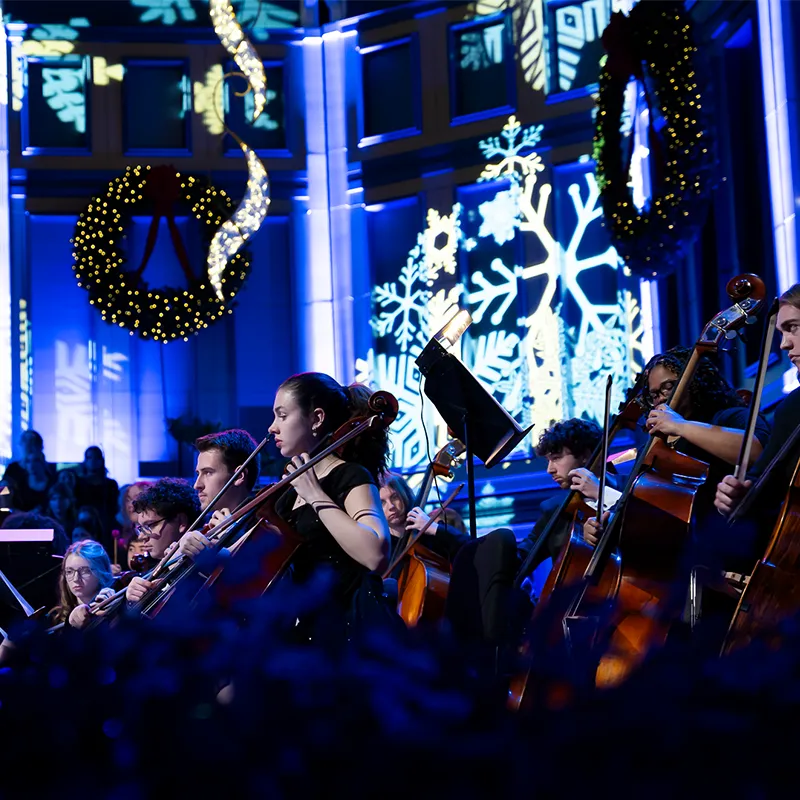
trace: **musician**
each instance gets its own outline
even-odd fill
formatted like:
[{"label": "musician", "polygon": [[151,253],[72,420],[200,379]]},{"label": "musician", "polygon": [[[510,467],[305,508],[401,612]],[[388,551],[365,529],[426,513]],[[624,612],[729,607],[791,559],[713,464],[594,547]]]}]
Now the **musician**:
[{"label": "musician", "polygon": [[[368,430],[346,445],[340,455],[330,455],[296,479],[276,503],[275,510],[303,540],[283,580],[304,585],[323,568],[332,579],[331,597],[325,609],[301,619],[295,629],[299,640],[311,640],[322,635],[349,638],[365,623],[399,619],[382,596],[382,583],[378,572],[387,565],[390,543],[388,525],[382,510],[378,486],[385,472],[388,455],[388,434],[384,428]],[[355,416],[372,415],[364,403],[368,396],[362,387],[344,387],[328,375],[311,372],[292,376],[279,387],[274,402],[274,421],[269,428],[282,455],[292,460],[286,469],[290,474],[309,460],[317,442]]]},{"label": "musician", "polygon": [[[238,429],[232,429],[199,437],[194,444],[198,452],[195,473],[195,486],[203,511],[237,470],[250,456],[258,445],[248,432]],[[211,529],[245,502],[252,492],[260,473],[260,455],[257,455],[220,498],[208,520],[208,524]],[[189,531],[181,537],[179,548],[182,553],[193,558],[205,549],[211,547],[211,542],[199,531]]]},{"label": "musician", "polygon": [[[465,545],[455,560],[447,603],[447,615],[456,634],[466,642],[497,645],[514,640],[518,633],[518,623],[524,615],[527,598],[512,595],[511,590],[518,572],[529,552],[562,504],[566,495],[573,489],[596,499],[598,495],[598,481],[586,467],[603,434],[595,422],[574,418],[554,424],[542,433],[536,448],[536,454],[547,459],[547,472],[560,490],[541,504],[541,515],[531,533],[519,545],[511,529],[499,529]],[[572,522],[570,517],[552,528],[544,547],[540,547],[538,557],[530,566],[531,571],[549,556],[555,558],[568,539]]]},{"label": "musician", "polygon": [[[800,389],[796,389],[783,399],[775,412],[772,435],[760,458],[747,473],[747,480],[743,482],[728,474],[717,486],[715,505],[719,512],[728,517],[737,506],[752,483],[774,460],[782,446],[793,434],[800,420]],[[791,363],[800,375],[800,284],[795,284],[780,297],[776,326],[781,338],[779,347],[786,352]],[[757,512],[762,522],[763,534],[772,528],[773,514],[764,512],[772,512],[779,508],[791,481],[794,470],[800,458],[800,443],[785,454],[760,498]]]},{"label": "musician", "polygon": [[[689,348],[675,347],[652,358],[645,367],[645,388],[638,399],[645,411],[644,430],[651,436],[659,434],[667,438],[678,437],[675,446],[678,451],[709,464],[709,473],[702,491],[698,493],[696,516],[703,521],[713,509],[713,488],[737,461],[749,415],[748,407],[711,361],[704,357],[700,358],[693,378],[678,407],[674,410],[666,403],[692,353]],[[770,436],[770,424],[759,414],[751,450],[751,464],[760,456]],[[598,541],[598,524],[596,518],[589,518],[584,527],[584,538],[592,544]]]},{"label": "musician", "polygon": [[[401,545],[408,534],[421,530],[428,524],[430,517],[420,507],[414,506],[414,496],[406,481],[399,475],[386,476],[380,491],[380,496],[383,510],[389,525],[389,531],[392,537],[392,550]],[[452,561],[458,551],[470,538],[466,533],[456,530],[444,520],[443,515],[429,524],[423,536],[422,544],[434,552]]]},{"label": "musician", "polygon": [[[162,478],[139,495],[133,503],[134,511],[138,516],[136,528],[138,536],[143,539],[147,550],[154,559],[162,559],[172,545],[177,549],[177,542],[200,513],[200,504],[197,494],[191,485],[185,480],[173,478]],[[126,591],[126,600],[130,603],[138,602],[155,583],[137,576],[129,584]]]},{"label": "musician", "polygon": [[83,628],[91,618],[89,609],[90,603],[102,601],[113,594],[112,584],[114,580],[109,557],[102,545],[94,540],[88,539],[72,543],[67,550],[63,560],[58,583],[59,603],[49,614],[53,624],[67,621],[71,627]]}]

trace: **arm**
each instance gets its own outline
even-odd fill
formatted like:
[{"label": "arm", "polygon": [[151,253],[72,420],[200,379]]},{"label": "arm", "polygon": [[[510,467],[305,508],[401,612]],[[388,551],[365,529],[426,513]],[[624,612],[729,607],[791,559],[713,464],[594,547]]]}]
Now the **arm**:
[{"label": "arm", "polygon": [[[732,465],[737,463],[741,448],[744,433],[742,429],[725,427],[711,424],[686,420],[668,406],[662,405],[650,412],[646,424],[648,430],[651,435],[658,433],[667,436],[678,436],[715,457]],[[750,464],[754,463],[762,453],[763,447],[758,438],[754,437],[751,452]]]},{"label": "arm", "polygon": [[352,488],[344,500],[345,510],[340,509],[321,489],[310,503],[320,520],[342,548],[349,556],[370,570],[376,571],[384,568],[388,562],[389,538],[388,524],[382,511],[378,489],[374,485],[366,484]]}]

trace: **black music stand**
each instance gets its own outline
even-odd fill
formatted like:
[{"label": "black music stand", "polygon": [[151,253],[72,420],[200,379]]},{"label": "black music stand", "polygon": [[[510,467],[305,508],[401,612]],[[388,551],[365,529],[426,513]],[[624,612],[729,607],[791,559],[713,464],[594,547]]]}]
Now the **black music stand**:
[{"label": "black music stand", "polygon": [[456,341],[445,334],[446,326],[426,346],[415,362],[426,379],[423,390],[454,434],[465,445],[468,482],[471,539],[477,538],[475,485],[473,455],[477,456],[488,469],[501,462],[529,433],[533,425],[523,430],[508,413],[469,371],[461,361],[446,350],[440,340],[445,339],[452,344]]}]

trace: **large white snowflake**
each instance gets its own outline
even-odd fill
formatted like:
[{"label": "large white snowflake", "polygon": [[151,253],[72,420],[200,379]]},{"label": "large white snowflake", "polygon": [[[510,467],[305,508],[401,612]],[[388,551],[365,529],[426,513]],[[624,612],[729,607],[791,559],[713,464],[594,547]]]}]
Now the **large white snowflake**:
[{"label": "large white snowflake", "polygon": [[480,204],[478,209],[482,220],[478,235],[482,237],[492,236],[497,244],[501,245],[508,241],[513,241],[519,226],[519,186],[515,181],[509,190],[497,192],[493,199]]},{"label": "large white snowflake", "polygon": [[521,398],[522,375],[521,370],[523,359],[520,347],[521,341],[519,335],[501,330],[493,330],[488,334],[480,336],[475,339],[468,339],[464,346],[464,359],[476,377],[483,382],[488,391],[492,392],[505,407],[509,407],[512,396],[518,402]]},{"label": "large white snowflake", "polygon": [[[398,416],[389,429],[393,455],[393,465],[399,468],[421,463],[427,459],[428,443],[425,438],[420,412],[419,374],[415,361],[421,351],[420,346],[412,346],[408,352],[390,356],[384,353],[375,353],[374,349],[369,350],[365,359],[357,359],[356,364],[356,380],[374,389],[389,391],[397,398],[399,406]],[[431,446],[436,447],[444,443],[446,432],[433,415],[431,404],[424,406],[425,427],[432,438]]]},{"label": "large white snowflake", "polygon": [[475,322],[479,324],[492,305],[498,300],[500,301],[490,319],[491,325],[499,325],[517,297],[517,287],[518,277],[522,274],[522,270],[517,267],[509,268],[497,257],[491,264],[491,271],[501,278],[499,283],[493,283],[480,271],[474,272],[470,279],[478,288],[468,294],[468,301],[471,307],[471,314]]},{"label": "large white snowflake", "polygon": [[523,127],[513,114],[506,123],[499,137],[493,137],[479,142],[479,147],[488,161],[500,155],[500,162],[493,164],[488,162],[478,181],[495,180],[502,177],[517,181],[528,176],[534,176],[545,169],[540,156],[534,152],[523,155],[523,151],[532,149],[540,142],[543,125]]},{"label": "large white snowflake", "polygon": [[424,335],[423,330],[426,322],[427,308],[430,292],[427,287],[427,272],[423,257],[423,246],[420,242],[410,253],[405,264],[402,268],[398,282],[391,282],[376,286],[373,293],[374,301],[381,310],[370,322],[378,338],[391,334],[403,353],[406,352],[414,341],[422,341]]}]

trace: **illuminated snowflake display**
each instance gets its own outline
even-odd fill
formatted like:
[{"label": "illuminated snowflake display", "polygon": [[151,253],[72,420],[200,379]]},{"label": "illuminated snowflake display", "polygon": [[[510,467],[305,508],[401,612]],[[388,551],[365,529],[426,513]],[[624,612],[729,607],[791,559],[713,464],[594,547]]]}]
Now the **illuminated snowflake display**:
[{"label": "illuminated snowflake display", "polygon": [[[413,360],[430,337],[460,305],[470,311],[474,321],[454,351],[520,425],[536,424],[536,431],[519,446],[521,454],[530,455],[537,433],[556,419],[578,416],[598,420],[602,417],[603,385],[609,372],[614,378],[614,401],[616,405],[650,353],[645,351],[638,282],[626,275],[601,226],[601,209],[591,161],[553,168],[536,151],[543,132],[542,126],[523,127],[512,115],[499,134],[478,144],[487,162],[479,179],[486,191],[468,212],[458,203],[448,215],[429,209],[425,225],[395,279],[374,287],[372,327],[375,345],[357,364],[357,379],[397,394],[401,411],[392,431],[395,468],[408,471],[423,466],[429,452],[443,445],[447,438],[445,426],[429,403],[421,403],[419,376]],[[468,270],[464,281],[457,264],[483,263]],[[514,260],[514,252],[526,255],[524,264]],[[483,262],[469,261],[478,253]]]}]

